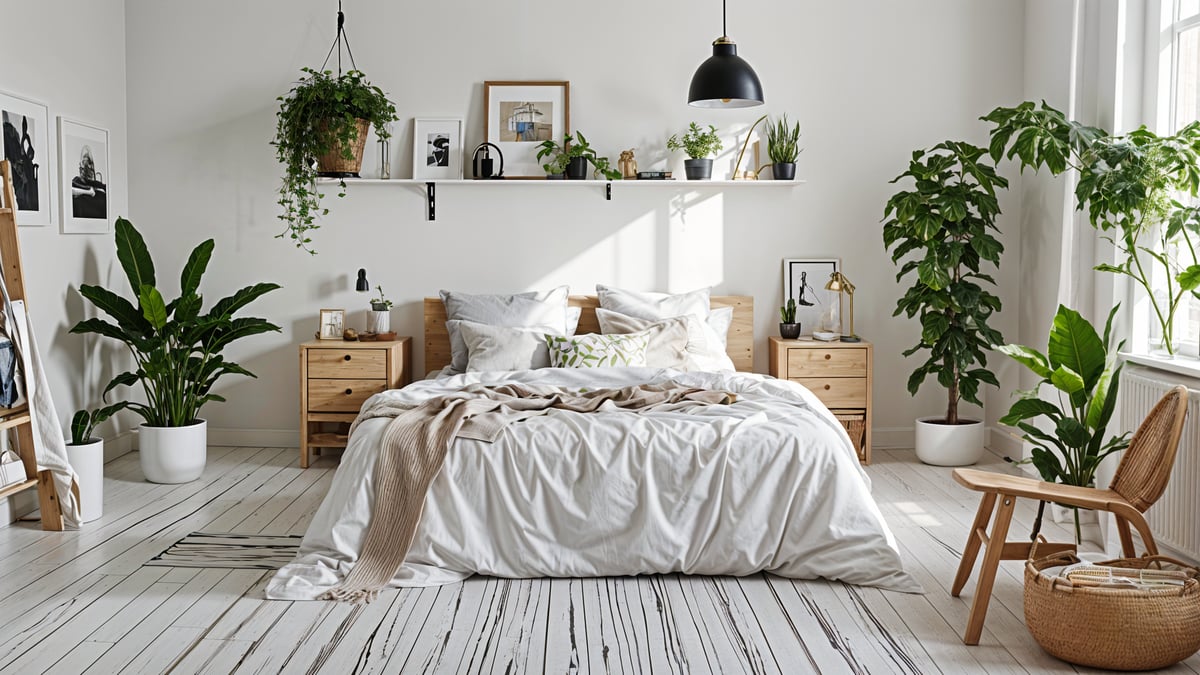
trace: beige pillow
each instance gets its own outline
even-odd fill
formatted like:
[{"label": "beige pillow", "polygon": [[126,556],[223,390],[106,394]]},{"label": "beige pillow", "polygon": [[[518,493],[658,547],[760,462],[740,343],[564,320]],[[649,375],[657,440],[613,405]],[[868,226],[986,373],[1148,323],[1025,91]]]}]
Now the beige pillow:
[{"label": "beige pillow", "polygon": [[646,365],[650,367],[670,368],[686,370],[688,365],[689,320],[685,317],[676,317],[659,321],[649,321],[598,308],[596,312],[602,335],[629,334],[645,331],[649,339],[646,354]]},{"label": "beige pillow", "polygon": [[[723,345],[719,343],[711,329],[704,320],[693,315],[681,316],[663,320],[653,320],[634,317],[617,312],[598,308],[595,312],[603,334],[624,334],[645,330],[652,326],[662,323],[672,322],[678,326],[681,322],[685,329],[685,356],[682,364],[675,366],[652,364],[661,367],[675,367],[683,370],[711,372],[736,370]],[[666,360],[666,355],[659,357]]]}]

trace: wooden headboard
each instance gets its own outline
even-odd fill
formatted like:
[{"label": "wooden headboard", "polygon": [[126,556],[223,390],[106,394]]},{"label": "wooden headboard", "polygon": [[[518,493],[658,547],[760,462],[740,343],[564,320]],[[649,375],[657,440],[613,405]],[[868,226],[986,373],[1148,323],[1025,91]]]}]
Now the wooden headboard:
[{"label": "wooden headboard", "polygon": [[[733,318],[727,338],[727,353],[738,371],[750,372],[753,368],[753,296],[713,296],[710,301],[711,308],[733,307]],[[444,305],[440,298],[424,298],[424,373],[442,369],[451,362],[451,352],[448,333],[445,324],[447,317]],[[582,312],[577,330],[577,334],[600,333],[600,328],[594,311],[599,305],[597,296],[571,295],[568,304],[582,308]]]}]

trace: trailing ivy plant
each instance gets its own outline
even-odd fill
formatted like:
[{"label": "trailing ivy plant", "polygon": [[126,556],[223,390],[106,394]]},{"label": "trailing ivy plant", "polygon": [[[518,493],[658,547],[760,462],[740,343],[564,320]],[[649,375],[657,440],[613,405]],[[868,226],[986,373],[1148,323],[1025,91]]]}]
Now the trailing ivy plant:
[{"label": "trailing ivy plant", "polygon": [[[982,119],[994,123],[989,151],[995,161],[1004,156],[1036,171],[1045,166],[1054,176],[1075,168],[1080,176],[1074,193],[1079,211],[1086,210],[1090,224],[1115,246],[1123,258],[1115,264],[1100,264],[1094,269],[1127,276],[1144,289],[1161,331],[1163,348],[1174,354],[1174,321],[1188,294],[1200,298],[1200,264],[1196,247],[1200,240],[1200,208],[1182,203],[1180,197],[1190,197],[1193,205],[1200,189],[1200,122],[1193,122],[1170,136],[1158,136],[1143,127],[1123,135],[1111,135],[1104,130],[1067,120],[1063,114],[1043,101],[1040,107],[1029,101],[1012,108],[998,107]],[[1156,268],[1165,274],[1165,293],[1156,293],[1152,283]]]},{"label": "trailing ivy plant", "polygon": [[994,279],[982,270],[985,262],[997,267],[1004,247],[992,234],[1000,211],[996,192],[1009,184],[986,160],[987,150],[963,142],[945,141],[928,150],[913,152],[908,169],[891,182],[911,179],[914,188],[896,193],[886,204],[883,232],[885,247],[892,250],[893,263],[903,262],[896,281],[912,274],[914,283],[899,300],[893,316],[919,317],[922,331],[920,342],[903,353],[907,357],[924,350],[929,352],[925,361],[913,371],[906,386],[914,396],[930,374],[949,392],[944,423],[958,424],[958,402],[963,399],[979,405],[978,388],[983,383],[999,386],[994,374],[986,369],[988,348],[1003,341],[1000,333],[988,325],[991,315],[1001,309],[1001,300],[982,285],[995,285]]},{"label": "trailing ivy plant", "polygon": [[621,172],[611,167],[609,159],[598,155],[581,132],[577,131],[574,135],[566,134],[561,145],[552,140],[546,140],[539,144],[539,149],[536,156],[538,160],[550,157],[548,161],[542,165],[547,174],[559,174],[565,172],[571,160],[578,157],[584,158],[593,166],[596,174],[601,175],[610,180],[623,178]]},{"label": "trailing ivy plant", "polygon": [[[304,75],[286,96],[278,96],[277,129],[272,145],[276,148],[277,160],[285,167],[278,202],[283,211],[279,217],[287,226],[277,238],[290,238],[297,247],[312,253],[310,231],[317,229],[316,216],[329,213],[319,202],[324,196],[316,186],[316,159],[340,143],[345,159],[353,159],[351,144],[357,137],[359,119],[367,120],[381,140],[390,137],[388,125],[397,120],[395,107],[380,88],[369,83],[362,72],[353,69],[337,76],[330,70],[319,71],[303,67]],[[344,196],[345,184],[342,180],[338,197]]]}]

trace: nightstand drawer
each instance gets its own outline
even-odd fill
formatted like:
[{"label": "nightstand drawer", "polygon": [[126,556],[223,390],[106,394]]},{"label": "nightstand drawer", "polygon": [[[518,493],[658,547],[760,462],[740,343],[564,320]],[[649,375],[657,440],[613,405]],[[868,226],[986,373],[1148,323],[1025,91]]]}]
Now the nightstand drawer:
[{"label": "nightstand drawer", "polygon": [[790,375],[803,373],[804,376],[834,377],[865,377],[867,372],[867,350],[851,348],[804,348],[800,349],[789,349],[787,359],[787,371]]},{"label": "nightstand drawer", "polygon": [[387,379],[309,379],[308,384],[308,410],[312,412],[358,412],[367,398],[374,394],[388,389]]},{"label": "nightstand drawer", "polygon": [[830,378],[812,377],[788,378],[792,381],[798,383],[809,389],[829,408],[867,408],[867,380],[863,378],[856,378],[834,377]]},{"label": "nightstand drawer", "polygon": [[363,349],[310,349],[308,357],[308,378],[338,378],[351,379],[386,378],[387,353],[385,349]]}]

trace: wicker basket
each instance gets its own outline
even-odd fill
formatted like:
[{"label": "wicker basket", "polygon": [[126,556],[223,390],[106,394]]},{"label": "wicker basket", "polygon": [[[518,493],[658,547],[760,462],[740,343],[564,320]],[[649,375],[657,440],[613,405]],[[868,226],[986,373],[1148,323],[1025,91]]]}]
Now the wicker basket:
[{"label": "wicker basket", "polygon": [[1189,657],[1200,649],[1200,572],[1184,563],[1162,556],[1114,560],[1096,564],[1131,569],[1156,568],[1182,570],[1190,577],[1184,586],[1158,589],[1129,589],[1073,584],[1064,578],[1053,578],[1039,573],[1043,569],[1080,562],[1069,552],[1027,562],[1025,573],[1024,608],[1027,626],[1037,642],[1051,655],[1074,664],[1116,670],[1148,670],[1166,667]]},{"label": "wicker basket", "polygon": [[357,119],[357,134],[350,147],[353,159],[347,160],[343,154],[343,146],[335,140],[333,146],[328,152],[318,157],[318,175],[329,177],[357,177],[361,168],[365,144],[369,127],[369,121],[365,119]]},{"label": "wicker basket", "polygon": [[849,411],[835,410],[834,415],[846,430],[854,446],[860,461],[865,460],[866,437],[866,416],[864,412],[853,410]]}]

